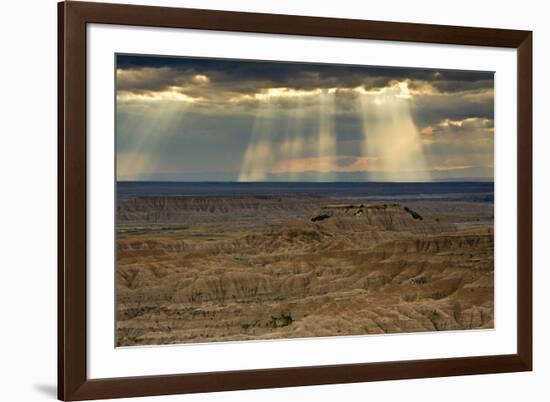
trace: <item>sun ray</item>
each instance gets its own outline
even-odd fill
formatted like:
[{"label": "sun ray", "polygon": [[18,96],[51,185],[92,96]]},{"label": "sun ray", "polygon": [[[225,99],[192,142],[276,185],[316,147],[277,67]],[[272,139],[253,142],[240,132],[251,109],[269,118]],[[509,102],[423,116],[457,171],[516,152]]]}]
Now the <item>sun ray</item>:
[{"label": "sun ray", "polygon": [[[324,90],[319,94],[319,118],[318,141],[318,149],[317,156],[320,158],[326,158],[332,155],[336,154],[336,140],[334,127],[335,95],[334,91]],[[318,181],[330,181],[334,180],[334,175],[331,171],[327,173],[319,172],[317,176]]]},{"label": "sun ray", "polygon": [[362,147],[364,156],[368,156],[374,163],[369,166],[369,171],[364,172],[366,177],[374,173],[383,181],[431,181],[431,176],[428,171],[422,143],[421,135],[412,118],[409,98],[402,95],[402,88],[398,87],[401,92],[385,92],[377,94],[359,93],[359,103],[362,123],[363,135]]},{"label": "sun ray", "polygon": [[303,108],[303,97],[297,97],[294,101],[294,106],[292,112],[287,115],[284,140],[280,147],[280,151],[278,154],[278,160],[284,163],[283,169],[285,172],[286,180],[291,181],[299,181],[300,177],[300,173],[291,169],[292,162],[298,158],[302,157],[303,147],[304,149],[303,126],[304,113]]},{"label": "sun ray", "polygon": [[122,135],[131,137],[130,146],[124,151],[118,152],[116,169],[118,180],[145,180],[150,179],[152,174],[158,171],[160,163],[159,148],[164,144],[170,143],[171,139],[179,134],[182,128],[188,104],[179,102],[168,102],[161,104],[155,105],[142,112],[146,118],[139,119],[135,117],[128,119],[123,116],[126,114],[117,109],[117,133],[121,133],[116,141],[120,141]]},{"label": "sun ray", "polygon": [[268,168],[273,158],[272,140],[271,138],[274,115],[274,106],[269,95],[259,100],[259,105],[252,129],[251,137],[245,152],[238,179],[238,181],[261,181],[266,179]]}]

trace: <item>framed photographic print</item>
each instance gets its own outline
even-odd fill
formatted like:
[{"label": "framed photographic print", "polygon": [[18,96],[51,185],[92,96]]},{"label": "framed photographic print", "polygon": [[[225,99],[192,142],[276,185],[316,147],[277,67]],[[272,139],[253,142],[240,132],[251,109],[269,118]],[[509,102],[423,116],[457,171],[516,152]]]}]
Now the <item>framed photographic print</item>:
[{"label": "framed photographic print", "polygon": [[59,2],[59,399],[76,400],[521,371],[532,369],[531,245],[532,241],[532,33],[523,31],[77,2]]}]

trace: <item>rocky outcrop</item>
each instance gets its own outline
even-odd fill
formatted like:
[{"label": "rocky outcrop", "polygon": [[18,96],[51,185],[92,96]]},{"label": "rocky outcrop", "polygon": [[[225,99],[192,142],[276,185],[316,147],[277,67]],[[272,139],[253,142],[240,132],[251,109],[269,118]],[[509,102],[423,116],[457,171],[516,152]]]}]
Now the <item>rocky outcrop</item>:
[{"label": "rocky outcrop", "polygon": [[356,227],[358,224],[367,229],[387,231],[406,231],[416,233],[427,233],[443,230],[439,221],[435,219],[424,219],[419,213],[408,207],[395,203],[390,204],[386,203],[378,203],[374,204],[333,204],[321,206],[313,215],[310,220],[313,222],[318,222],[327,225],[332,224],[342,228],[346,226],[350,228]]}]

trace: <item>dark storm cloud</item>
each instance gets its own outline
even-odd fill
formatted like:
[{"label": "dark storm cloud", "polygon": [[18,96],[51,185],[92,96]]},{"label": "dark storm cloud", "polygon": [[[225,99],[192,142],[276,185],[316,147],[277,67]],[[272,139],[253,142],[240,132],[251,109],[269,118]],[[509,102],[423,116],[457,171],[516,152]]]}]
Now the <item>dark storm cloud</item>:
[{"label": "dark storm cloud", "polygon": [[395,67],[383,67],[355,65],[343,65],[312,63],[300,63],[269,61],[237,60],[206,58],[171,57],[118,55],[117,60],[117,68],[132,69],[147,67],[154,68],[172,68],[180,71],[215,72],[223,71],[238,78],[247,78],[254,77],[278,81],[290,78],[302,72],[309,74],[318,74],[323,78],[356,74],[377,76],[395,79],[406,77],[421,80],[431,80],[473,82],[493,79],[493,72],[468,71]]},{"label": "dark storm cloud", "polygon": [[471,94],[467,96],[439,95],[441,96],[420,96],[414,99],[411,106],[412,115],[417,126],[421,128],[427,126],[433,125],[445,119],[454,120],[463,120],[469,118],[475,118],[492,119],[494,114],[494,105],[492,92],[486,93]]},{"label": "dark storm cloud", "polygon": [[[303,91],[333,88],[346,89],[362,87],[366,90],[376,90],[389,86],[393,82],[406,80],[411,91],[419,93],[410,104],[414,120],[420,128],[434,124],[443,119],[461,120],[470,117],[493,118],[493,72],[488,72],[435,69],[372,67],[367,66],[232,60],[221,59],[158,57],[119,55],[117,59],[118,70],[117,87],[119,94],[147,95],[155,92],[171,90],[200,101],[194,107],[208,111],[217,106],[222,113],[230,111],[226,108],[227,102],[233,102],[230,114],[240,108],[242,113],[253,113],[257,105],[254,95],[264,92],[270,88],[289,88],[293,90]],[[356,114],[357,92],[338,90],[337,95],[337,114]],[[282,109],[293,110],[296,106],[294,99],[282,97],[272,101]],[[305,98],[301,107],[313,109],[319,106],[315,97]]]},{"label": "dark storm cloud", "polygon": [[194,75],[201,74],[207,76],[212,84],[219,89],[241,93],[255,93],[262,89],[273,87],[288,87],[300,90],[308,90],[320,88],[349,87],[363,86],[367,89],[383,88],[395,80],[410,80],[411,90],[427,82],[440,92],[458,92],[493,88],[493,72],[482,72],[405,68],[374,67],[354,65],[345,65],[234,60],[218,59],[130,56],[119,55],[117,59],[117,67],[121,70],[138,72],[147,70],[151,73],[148,80],[119,80],[119,90],[161,90],[171,86],[177,86],[185,83],[192,84]]}]

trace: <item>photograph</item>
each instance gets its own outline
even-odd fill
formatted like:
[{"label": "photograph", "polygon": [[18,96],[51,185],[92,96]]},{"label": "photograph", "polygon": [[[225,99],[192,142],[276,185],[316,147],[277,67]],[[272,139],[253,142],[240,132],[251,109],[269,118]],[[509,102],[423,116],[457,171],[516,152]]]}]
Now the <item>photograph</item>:
[{"label": "photograph", "polygon": [[116,239],[116,347],[155,345],[450,331],[493,330],[494,325],[494,72],[423,68],[188,57],[164,55],[116,54],[115,89]]},{"label": "photograph", "polygon": [[529,0],[519,3],[468,0],[445,7],[437,0],[377,2],[342,1],[162,0],[32,0],[2,2],[3,98],[1,164],[2,180],[2,317],[0,402],[104,401],[209,402],[546,402],[550,393],[549,244],[550,210],[550,118],[547,95],[550,85],[550,25],[544,2]]}]

